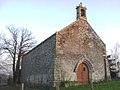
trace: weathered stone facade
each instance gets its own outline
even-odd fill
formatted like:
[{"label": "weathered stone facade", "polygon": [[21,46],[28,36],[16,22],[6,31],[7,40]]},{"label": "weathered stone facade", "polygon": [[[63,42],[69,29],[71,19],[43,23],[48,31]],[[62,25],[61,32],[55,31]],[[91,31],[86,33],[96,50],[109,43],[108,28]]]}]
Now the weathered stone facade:
[{"label": "weathered stone facade", "polygon": [[92,76],[88,78],[92,78],[94,82],[95,81],[98,82],[96,81],[104,80],[105,78],[105,57],[103,56],[105,53],[106,49],[105,45],[102,41],[94,31],[87,21],[83,19],[80,19],[74,22],[73,23],[62,30],[58,32],[57,31],[56,38],[56,58],[55,63],[56,67],[54,68],[57,68],[61,74],[53,75],[55,76],[55,80],[59,80],[57,79],[60,78],[60,80],[75,81],[77,81],[76,71],[77,67],[80,63],[85,63],[90,64],[89,67],[90,65],[89,71],[91,71]]},{"label": "weathered stone facade", "polygon": [[53,72],[54,64],[55,56],[56,38],[56,34],[53,35],[49,38],[36,47],[24,56],[22,64],[21,76],[22,76],[21,78],[22,82],[37,84],[45,85],[47,84],[48,86],[51,82],[52,80],[53,82]]},{"label": "weathered stone facade", "polygon": [[[88,22],[87,21],[85,12],[82,10],[84,13],[80,15],[84,15],[83,16],[79,16],[80,18],[77,17],[77,20],[61,30],[57,32],[49,38],[36,47],[24,56],[23,59],[22,65],[21,76],[22,82],[32,83],[44,85],[50,85],[51,83],[56,86],[56,83],[59,82],[69,81],[78,82],[81,75],[84,74],[84,71],[86,71],[84,66],[88,69],[86,74],[88,82],[94,81],[95,82],[101,81],[106,79],[110,76],[107,61],[106,63],[106,58],[104,57],[106,54],[106,47],[105,45],[100,38],[92,28]],[[80,65],[82,64],[84,65],[82,68],[84,69],[80,69]],[[77,9],[80,9],[80,6],[81,6],[83,10],[85,8],[80,5]],[[82,70],[82,74],[79,73],[79,70]],[[81,76],[83,77],[85,75]]]}]

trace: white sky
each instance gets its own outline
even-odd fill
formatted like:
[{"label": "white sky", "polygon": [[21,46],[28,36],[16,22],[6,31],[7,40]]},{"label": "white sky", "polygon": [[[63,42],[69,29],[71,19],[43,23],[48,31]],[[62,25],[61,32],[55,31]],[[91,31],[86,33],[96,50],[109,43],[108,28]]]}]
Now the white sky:
[{"label": "white sky", "polygon": [[118,0],[58,0],[60,1],[56,0],[0,0],[0,32],[6,32],[7,34],[5,26],[9,25],[13,25],[16,27],[24,27],[32,31],[38,42],[39,43],[44,40],[57,31],[61,30],[63,28],[76,20],[76,9],[75,11],[76,5],[78,5],[81,1],[83,4],[83,5],[87,7],[87,17],[88,21],[93,28],[101,38],[107,46],[107,52],[111,48],[118,42],[120,43],[120,1]]}]

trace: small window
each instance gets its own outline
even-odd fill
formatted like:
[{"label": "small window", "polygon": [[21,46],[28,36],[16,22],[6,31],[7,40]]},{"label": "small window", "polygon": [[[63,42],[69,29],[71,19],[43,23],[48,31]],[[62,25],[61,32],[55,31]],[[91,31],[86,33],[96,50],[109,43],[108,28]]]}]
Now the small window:
[{"label": "small window", "polygon": [[83,67],[83,71],[85,71],[85,67]]}]

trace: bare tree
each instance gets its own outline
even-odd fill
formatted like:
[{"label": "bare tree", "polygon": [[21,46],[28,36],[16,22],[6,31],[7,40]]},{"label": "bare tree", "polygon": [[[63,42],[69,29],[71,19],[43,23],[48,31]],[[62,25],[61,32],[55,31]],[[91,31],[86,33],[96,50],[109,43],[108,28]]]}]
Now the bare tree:
[{"label": "bare tree", "polygon": [[111,54],[108,60],[109,62],[110,69],[111,77],[112,78],[117,78],[118,77],[119,69],[118,62],[119,64],[120,56],[120,46],[117,42],[113,49],[111,49]]},{"label": "bare tree", "polygon": [[120,47],[119,43],[116,43],[116,44],[112,50],[111,48],[111,54],[113,59],[118,60],[119,60],[120,52]]},{"label": "bare tree", "polygon": [[2,44],[1,36],[2,37],[0,32],[0,55],[2,54],[1,51],[2,52],[1,48]]},{"label": "bare tree", "polygon": [[4,53],[8,53],[10,55],[13,62],[13,68],[12,66],[13,70],[13,79],[14,83],[18,82],[19,84],[20,80],[20,69],[22,58],[25,54],[35,46],[36,42],[34,38],[33,36],[32,38],[32,33],[26,29],[24,28],[16,28],[13,26],[7,26],[7,28],[10,33],[10,37],[2,37],[2,47],[1,47]]}]

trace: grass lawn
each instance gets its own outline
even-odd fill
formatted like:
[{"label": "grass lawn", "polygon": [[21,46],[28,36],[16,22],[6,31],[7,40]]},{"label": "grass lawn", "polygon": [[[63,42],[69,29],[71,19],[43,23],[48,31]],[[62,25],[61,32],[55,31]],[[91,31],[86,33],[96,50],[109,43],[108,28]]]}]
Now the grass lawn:
[{"label": "grass lawn", "polygon": [[12,85],[10,86],[0,86],[0,90],[21,90],[21,87],[17,85],[18,86]]},{"label": "grass lawn", "polygon": [[[90,85],[83,85],[71,87],[66,88],[64,87],[60,88],[60,90],[114,90],[120,90],[120,81],[107,81],[109,82],[105,82],[95,83],[93,85],[93,89],[92,88],[92,86]],[[21,87],[19,86],[0,86],[0,90],[21,90]],[[37,87],[33,88],[35,89],[31,88],[27,88],[27,90],[48,90],[46,89],[40,89]]]},{"label": "grass lawn", "polygon": [[61,88],[61,90],[116,90],[120,90],[120,81],[107,81],[109,82],[105,82],[97,83],[93,84],[93,89],[92,89],[92,85],[84,85],[72,87],[65,88]]}]

